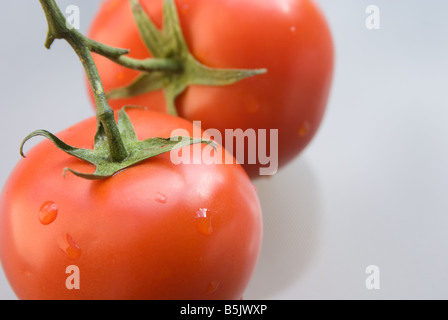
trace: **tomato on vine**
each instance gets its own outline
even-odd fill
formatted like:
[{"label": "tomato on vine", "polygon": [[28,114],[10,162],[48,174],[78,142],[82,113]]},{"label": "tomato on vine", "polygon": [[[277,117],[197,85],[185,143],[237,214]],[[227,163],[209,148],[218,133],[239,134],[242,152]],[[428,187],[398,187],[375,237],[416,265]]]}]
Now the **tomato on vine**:
[{"label": "tomato on vine", "polygon": [[[334,56],[332,37],[324,16],[312,0],[175,0],[108,0],[103,4],[92,25],[89,34],[91,38],[110,45],[131,50],[126,61],[120,59],[112,61],[101,56],[94,56],[112,108],[117,109],[124,104],[139,105],[181,116],[192,121],[201,121],[203,129],[218,129],[223,135],[223,146],[227,145],[224,133],[226,129],[278,130],[278,141],[267,141],[267,150],[273,149],[268,144],[275,143],[278,148],[278,165],[283,167],[303,151],[312,140],[319,128],[324,115],[332,81]],[[265,166],[259,158],[253,164],[249,159],[250,146],[245,145],[245,158],[239,159],[251,177],[259,176],[261,167]],[[228,150],[235,155],[235,147]]]},{"label": "tomato on vine", "polygon": [[[66,39],[83,62],[95,98],[97,115],[55,135],[45,130],[37,130],[26,137],[21,147],[22,156],[25,142],[38,135],[48,139],[27,152],[11,174],[2,192],[0,200],[0,258],[6,275],[17,296],[22,299],[240,299],[248,284],[260,251],[262,227],[261,210],[256,192],[249,178],[239,164],[205,164],[199,158],[203,153],[188,152],[196,147],[214,154],[218,159],[226,156],[226,150],[199,134],[191,122],[177,117],[140,108],[122,108],[116,115],[109,106],[90,51],[96,51],[117,58],[128,52],[100,44],[67,27],[64,17],[54,0],[39,0],[48,20],[49,30],[46,45],[48,49],[55,39]],[[173,151],[189,153],[192,164],[174,164],[171,158]],[[188,136],[170,136],[178,129],[188,132]],[[74,269],[78,278],[75,285],[70,274]]]},{"label": "tomato on vine", "polygon": [[[155,157],[104,180],[92,181],[80,178],[67,172],[64,179],[63,170],[68,167],[79,172],[92,172],[91,166],[62,152],[46,141],[29,152],[12,173],[3,191],[0,206],[0,255],[5,273],[18,297],[22,299],[239,299],[244,293],[257,259],[261,241],[261,224],[260,207],[256,193],[243,169],[235,165],[172,165],[169,153]],[[135,109],[127,111],[138,135],[144,137],[169,136],[171,131],[180,128],[193,132],[192,124],[182,119],[146,110]],[[62,132],[57,135],[72,145],[89,147],[96,128],[96,121],[92,118]],[[80,290],[68,290],[66,268],[72,265],[79,267]]]}]

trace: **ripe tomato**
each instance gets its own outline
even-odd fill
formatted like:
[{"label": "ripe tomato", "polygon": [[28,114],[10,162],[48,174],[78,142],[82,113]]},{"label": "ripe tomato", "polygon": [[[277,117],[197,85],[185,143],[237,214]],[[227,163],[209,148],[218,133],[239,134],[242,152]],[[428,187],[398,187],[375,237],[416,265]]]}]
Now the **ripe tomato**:
[{"label": "ripe tomato", "polygon": [[[184,36],[191,52],[200,62],[208,66],[218,68],[267,69],[267,73],[246,79],[232,85],[223,87],[191,86],[177,99],[176,104],[179,115],[192,121],[201,120],[203,129],[217,129],[224,133],[224,129],[267,129],[278,129],[278,163],[280,168],[297,156],[309,143],[317,132],[325,111],[331,85],[333,69],[333,42],[326,20],[312,0],[176,0],[179,17]],[[92,25],[89,36],[95,40],[113,46],[131,50],[130,57],[142,59],[149,57],[150,53],[141,40],[132,15],[129,0],[109,0],[103,4]],[[127,86],[137,77],[138,72],[124,68],[100,56],[95,57],[106,91]],[[131,98],[110,100],[112,108],[119,108],[123,105],[141,105],[164,110],[164,97],[160,91],[145,94]],[[162,0],[140,0],[141,4],[159,28],[162,24]],[[246,159],[244,166],[251,177],[256,177],[262,164],[258,161],[251,166]],[[223,145],[227,144],[223,135]],[[246,145],[246,158],[248,150]]]},{"label": "ripe tomato", "polygon": [[[255,189],[240,165],[173,164],[168,153],[153,158],[125,170],[106,180],[95,181],[85,180],[68,173],[63,178],[63,168],[68,167],[81,172],[94,171],[91,166],[56,149],[50,141],[44,141],[29,152],[26,159],[21,160],[9,178],[1,196],[0,209],[0,256],[5,273],[18,297],[22,299],[239,299],[243,293],[252,273],[260,250],[262,226],[260,207]],[[151,137],[169,137],[173,129],[182,128],[192,133],[192,124],[186,120],[145,110],[133,109],[128,112],[140,139]],[[71,145],[91,149],[96,128],[96,119],[92,118],[78,124],[57,135]],[[69,289],[66,283],[75,273],[65,273],[77,267],[79,271],[79,289]]]}]

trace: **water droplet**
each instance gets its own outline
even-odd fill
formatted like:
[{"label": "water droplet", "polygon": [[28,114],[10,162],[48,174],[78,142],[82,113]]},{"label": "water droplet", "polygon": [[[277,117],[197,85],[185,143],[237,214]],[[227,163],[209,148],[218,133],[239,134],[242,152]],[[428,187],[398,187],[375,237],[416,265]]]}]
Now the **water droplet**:
[{"label": "water droplet", "polygon": [[290,29],[291,33],[295,34],[296,32],[296,27],[295,26],[291,26]]},{"label": "water droplet", "polygon": [[116,80],[121,81],[119,80],[123,80],[125,76],[124,73],[125,72],[119,71],[121,72],[117,72],[116,75]]},{"label": "water droplet", "polygon": [[207,286],[206,291],[205,293],[208,294],[214,293],[219,287],[220,286],[220,282],[218,281],[213,281]]},{"label": "water droplet", "polygon": [[195,219],[197,230],[201,233],[205,235],[210,235],[213,231],[211,220],[210,212],[206,209],[200,209],[196,212],[196,215]]},{"label": "water droplet", "polygon": [[184,4],[181,8],[181,10],[182,14],[186,14],[188,13],[190,8],[189,5],[190,4]]},{"label": "water droplet", "polygon": [[244,107],[247,113],[250,114],[256,114],[261,108],[259,103],[256,98],[250,95],[246,95],[243,99]]},{"label": "water droplet", "polygon": [[162,204],[168,203],[167,202],[167,196],[165,194],[158,192],[157,191],[156,197],[156,201]]},{"label": "water droplet", "polygon": [[58,211],[58,207],[56,203],[52,201],[47,201],[42,204],[42,205],[39,211],[39,215],[38,215],[40,223],[44,225],[48,225],[55,221],[57,217]]},{"label": "water droplet", "polygon": [[310,130],[311,129],[309,124],[308,122],[304,122],[299,128],[298,133],[300,137],[304,137],[307,136]]},{"label": "water droplet", "polygon": [[80,248],[69,234],[65,234],[63,241],[61,241],[60,246],[60,247],[65,253],[70,260],[75,260],[79,258],[81,254],[81,250]]}]

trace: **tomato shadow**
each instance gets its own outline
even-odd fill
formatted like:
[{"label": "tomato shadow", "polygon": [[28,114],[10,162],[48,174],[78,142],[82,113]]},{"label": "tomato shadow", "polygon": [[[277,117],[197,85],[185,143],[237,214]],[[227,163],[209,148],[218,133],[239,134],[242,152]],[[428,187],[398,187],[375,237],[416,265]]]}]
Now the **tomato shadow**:
[{"label": "tomato shadow", "polygon": [[318,183],[311,166],[304,157],[301,157],[272,177],[259,179],[255,181],[263,211],[264,227],[263,243],[260,257],[252,279],[244,295],[244,299],[272,299],[283,298],[282,291],[300,286],[301,277],[306,276],[306,271],[314,259],[318,246],[321,216],[319,188]]}]

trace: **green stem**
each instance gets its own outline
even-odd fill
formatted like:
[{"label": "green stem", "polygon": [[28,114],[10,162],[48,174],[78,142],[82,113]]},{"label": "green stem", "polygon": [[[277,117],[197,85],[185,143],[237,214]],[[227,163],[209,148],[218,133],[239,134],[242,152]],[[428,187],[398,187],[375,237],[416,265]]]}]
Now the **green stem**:
[{"label": "green stem", "polygon": [[[121,171],[156,156],[198,143],[205,144],[215,147],[213,141],[188,137],[152,138],[138,140],[134,127],[126,112],[126,107],[120,110],[116,122],[114,113],[108,104],[102,83],[93,59],[91,52],[100,52],[111,59],[122,61],[127,64],[143,64],[145,68],[169,70],[177,73],[179,66],[172,63],[171,59],[159,58],[149,61],[139,61],[124,57],[128,50],[112,48],[89,39],[67,24],[66,20],[54,0],[39,0],[48,20],[48,32],[45,44],[49,50],[55,39],[65,39],[73,48],[79,57],[84,67],[94,95],[97,108],[97,130],[95,136],[93,150],[73,147],[69,145],[50,132],[43,130],[37,130],[28,135],[23,141],[20,147],[20,154],[25,157],[23,150],[24,144],[30,139],[37,136],[42,136],[50,140],[57,148],[70,155],[96,166],[95,173],[87,173],[79,172],[69,168],[64,168],[64,176],[67,171],[79,177],[92,180],[107,179]],[[152,72],[155,80],[164,72]],[[174,96],[179,91],[172,91]]]},{"label": "green stem", "polygon": [[[115,120],[114,113],[108,104],[102,83],[95,64],[92,57],[86,38],[75,29],[68,26],[65,18],[54,0],[39,0],[47,18],[48,26],[48,32],[45,46],[49,49],[55,39],[65,39],[75,51],[83,65],[90,83],[94,96],[96,105],[98,126],[102,126],[107,137],[111,159],[115,162],[120,162],[128,157],[128,153],[125,147]],[[124,53],[125,50],[115,52],[117,56]]]},{"label": "green stem", "polygon": [[84,41],[86,42],[89,47],[90,51],[99,54],[124,67],[135,70],[145,72],[163,71],[168,72],[181,72],[182,68],[181,64],[175,59],[165,58],[159,58],[137,59],[132,58],[125,56],[130,51],[123,49],[119,49],[107,46],[86,37],[84,37]]},{"label": "green stem", "polygon": [[[267,69],[244,69],[212,68],[202,64],[191,53],[183,36],[174,0],[164,0],[163,16],[164,14],[163,30],[159,30],[141,6],[138,0],[129,0],[139,32],[144,43],[152,54],[152,58],[142,59],[135,59],[128,56],[129,50],[108,46],[84,36],[73,28],[67,28],[65,18],[53,0],[39,0],[46,14],[49,25],[49,31],[46,43],[48,49],[55,39],[65,39],[74,48],[85,68],[95,96],[98,114],[97,118],[104,127],[104,132],[108,134],[112,158],[117,161],[123,160],[127,154],[114,127],[113,117],[106,114],[110,113],[106,98],[112,99],[129,98],[157,90],[163,89],[166,99],[167,112],[172,115],[177,115],[175,99],[191,85],[217,86],[225,86],[233,84],[250,77],[266,73]],[[98,54],[124,67],[141,72],[129,86],[114,89],[106,94],[101,84],[97,70],[92,58],[91,52]]]},{"label": "green stem", "polygon": [[173,72],[179,72],[183,69],[181,65],[176,59],[162,58],[150,58],[142,60],[130,58],[122,55],[119,59],[115,60],[120,65],[130,69],[146,72],[160,71]]},{"label": "green stem", "polygon": [[152,55],[152,59],[136,60],[124,56],[114,57],[110,56],[107,48],[99,46],[96,52],[125,67],[141,71],[132,83],[124,87],[115,88],[106,94],[109,99],[116,99],[131,98],[157,90],[163,89],[165,96],[167,114],[177,115],[176,100],[189,86],[226,86],[234,84],[244,79],[266,73],[267,69],[243,69],[215,68],[204,65],[191,53],[183,34],[178,15],[175,0],[163,0],[163,27],[160,31],[140,4],[139,0],[130,0],[132,10],[139,34],[143,42]]}]

